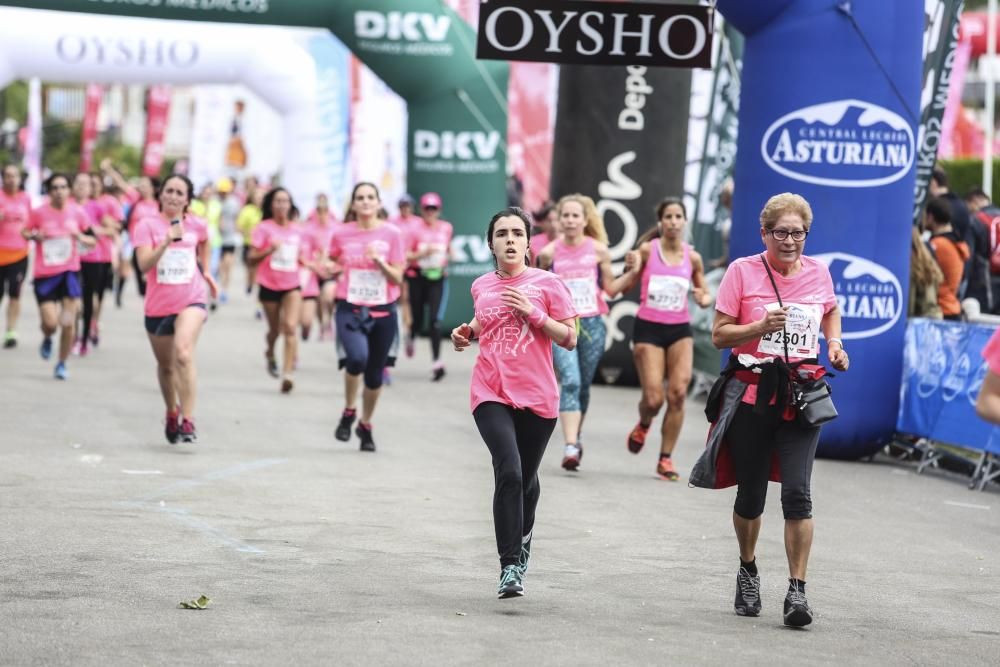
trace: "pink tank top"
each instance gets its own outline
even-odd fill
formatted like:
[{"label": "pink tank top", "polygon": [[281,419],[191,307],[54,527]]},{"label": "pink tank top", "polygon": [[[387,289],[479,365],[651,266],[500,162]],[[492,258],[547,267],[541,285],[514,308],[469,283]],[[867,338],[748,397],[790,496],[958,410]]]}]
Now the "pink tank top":
[{"label": "pink tank top", "polygon": [[679,266],[670,266],[663,260],[659,238],[651,246],[648,260],[644,269],[642,277],[640,307],[637,313],[637,317],[644,320],[664,324],[682,324],[690,322],[690,316],[688,308],[688,294],[691,288],[692,268],[690,258],[690,246],[682,242],[683,258]]},{"label": "pink tank top", "polygon": [[552,269],[563,281],[569,289],[573,299],[573,304],[580,318],[607,314],[609,310],[598,282],[598,260],[594,247],[594,240],[586,236],[578,246],[569,246],[560,238],[555,241]]}]

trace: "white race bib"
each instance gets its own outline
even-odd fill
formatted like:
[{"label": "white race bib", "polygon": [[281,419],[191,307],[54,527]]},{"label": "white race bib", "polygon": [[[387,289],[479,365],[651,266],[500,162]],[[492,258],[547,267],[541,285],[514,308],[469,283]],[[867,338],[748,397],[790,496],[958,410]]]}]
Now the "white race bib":
[{"label": "white race bib", "polygon": [[671,312],[678,312],[685,311],[688,306],[687,298],[690,287],[690,280],[679,276],[661,275],[652,275],[649,279],[647,294],[647,305],[656,310]]},{"label": "white race bib", "polygon": [[162,285],[175,285],[188,284],[193,280],[196,269],[195,253],[193,248],[173,247],[168,247],[157,263],[156,270],[157,282]]},{"label": "white race bib", "polygon": [[388,301],[388,284],[385,275],[379,270],[351,269],[348,276],[348,299],[350,303],[361,305],[385,305]]},{"label": "white race bib", "polygon": [[[812,304],[785,303],[789,308],[784,332],[780,331],[764,334],[758,345],[758,352],[783,358],[785,353],[784,343],[787,338],[789,357],[804,358],[817,357],[819,352],[819,336],[822,311],[820,305]],[[777,303],[766,304],[768,312],[780,308]]]},{"label": "white race bib", "polygon": [[296,243],[284,242],[275,252],[271,254],[270,265],[272,270],[283,272],[293,272],[298,270],[299,245]]},{"label": "white race bib", "polygon": [[571,278],[564,281],[571,293],[573,304],[579,316],[589,316],[597,313],[598,311],[596,283],[593,278]]},{"label": "white race bib", "polygon": [[55,266],[65,264],[72,258],[73,248],[73,239],[70,237],[59,237],[55,238],[45,239],[42,243],[43,264],[47,266]]},{"label": "white race bib", "polygon": [[438,269],[443,268],[446,264],[446,257],[444,249],[440,246],[436,244],[427,244],[421,243],[418,247],[418,251],[423,251],[431,247],[432,251],[429,255],[420,258],[417,263],[420,269]]}]

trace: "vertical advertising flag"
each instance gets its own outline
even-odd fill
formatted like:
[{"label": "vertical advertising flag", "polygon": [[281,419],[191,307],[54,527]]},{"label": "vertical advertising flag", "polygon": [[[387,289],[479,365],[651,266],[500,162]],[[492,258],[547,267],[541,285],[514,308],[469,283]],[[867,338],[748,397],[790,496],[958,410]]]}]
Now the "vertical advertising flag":
[{"label": "vertical advertising flag", "polygon": [[27,124],[27,131],[24,143],[23,162],[27,176],[25,186],[26,190],[32,198],[33,205],[37,205],[41,199],[42,177],[42,103],[41,82],[39,78],[34,77],[29,80],[29,90]]},{"label": "vertical advertising flag", "polygon": [[[316,64],[316,110],[319,133],[316,148],[320,155],[320,162],[326,177],[325,193],[336,208],[349,197],[351,176],[349,170],[350,80],[350,52],[330,34],[311,37],[308,41],[307,47]],[[343,213],[335,208],[338,217]]]},{"label": "vertical advertising flag", "polygon": [[142,173],[146,176],[155,177],[159,175],[163,162],[166,130],[169,113],[171,97],[170,87],[166,85],[155,85],[148,88],[146,105],[147,119],[142,165]]},{"label": "vertical advertising flag", "polygon": [[89,172],[91,168],[93,153],[96,146],[98,116],[100,109],[102,90],[101,86],[94,84],[90,84],[86,86],[84,115],[81,128],[81,150],[79,172]]}]

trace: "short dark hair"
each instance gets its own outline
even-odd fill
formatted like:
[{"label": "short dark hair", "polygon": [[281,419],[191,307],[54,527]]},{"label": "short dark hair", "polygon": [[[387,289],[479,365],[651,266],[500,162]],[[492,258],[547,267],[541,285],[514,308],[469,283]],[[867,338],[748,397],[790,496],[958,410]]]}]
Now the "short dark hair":
[{"label": "short dark hair", "polygon": [[926,211],[937,224],[941,225],[950,224],[952,217],[952,213],[950,204],[945,198],[941,197],[930,198],[925,207]]},{"label": "short dark hair", "polygon": [[[187,189],[187,201],[182,212],[187,213],[189,205],[194,195],[194,187],[192,182],[186,175],[174,173],[163,180],[156,189],[156,199],[159,201],[162,191],[166,186],[167,183],[172,180],[181,180],[185,185]],[[159,204],[159,208],[162,212],[162,204]]]},{"label": "short dark hair", "polygon": [[[517,217],[524,223],[526,238],[530,238],[530,234],[531,222],[529,216],[521,207],[511,206],[498,211],[491,219],[488,225],[486,236],[488,246],[492,249],[492,237],[496,224],[501,218],[508,217]],[[530,266],[531,263],[527,255],[525,258],[525,264]],[[496,258],[494,254],[494,262],[496,265]]]},{"label": "short dark hair", "polygon": [[963,199],[967,202],[973,199],[978,197],[982,197],[990,201],[991,199],[982,188],[978,187],[974,187],[966,192]]},{"label": "short dark hair", "polygon": [[59,172],[53,172],[44,182],[44,190],[47,194],[51,189],[53,184],[56,179],[61,178],[66,182],[67,187],[70,187],[71,182],[69,178],[65,173]]},{"label": "short dark hair", "polygon": [[948,187],[948,179],[947,174],[941,166],[935,166],[932,171],[932,180],[942,187]]}]

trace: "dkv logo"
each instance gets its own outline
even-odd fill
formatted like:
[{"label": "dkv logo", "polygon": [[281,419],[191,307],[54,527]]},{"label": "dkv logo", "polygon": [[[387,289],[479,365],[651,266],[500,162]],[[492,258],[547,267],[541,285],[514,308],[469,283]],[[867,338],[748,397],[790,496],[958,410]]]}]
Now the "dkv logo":
[{"label": "dkv logo", "polygon": [[891,271],[881,265],[867,259],[844,253],[836,252],[811,256],[829,266],[842,319],[842,339],[857,339],[877,336],[892,328],[900,318],[905,302],[899,280]]},{"label": "dkv logo", "polygon": [[913,166],[915,145],[913,130],[905,119],[884,107],[856,99],[847,99],[806,107],[784,115],[769,126],[760,144],[764,161],[775,171],[792,179],[813,184],[847,188],[885,185],[901,179]]},{"label": "dkv logo", "polygon": [[450,131],[436,132],[429,130],[417,129],[414,133],[413,141],[414,145],[414,155],[419,158],[437,158],[467,160],[489,160],[494,157],[501,141],[499,132],[465,131],[456,132]]},{"label": "dkv logo", "polygon": [[404,40],[414,42],[422,41],[441,42],[446,39],[450,25],[449,16],[412,12],[400,12],[396,11],[385,13],[374,11],[363,10],[355,12],[355,32],[359,39],[384,39],[396,41]]}]

